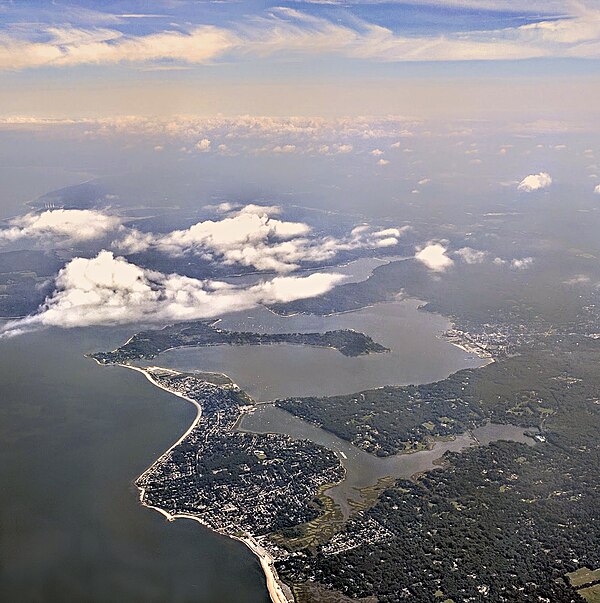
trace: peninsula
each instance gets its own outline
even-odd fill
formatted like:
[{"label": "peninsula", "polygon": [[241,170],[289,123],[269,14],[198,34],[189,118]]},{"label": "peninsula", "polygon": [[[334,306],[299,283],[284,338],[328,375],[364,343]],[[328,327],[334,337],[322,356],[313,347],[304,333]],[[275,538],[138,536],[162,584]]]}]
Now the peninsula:
[{"label": "peninsula", "polygon": [[263,345],[284,343],[336,349],[345,356],[354,357],[368,354],[388,352],[389,349],[377,343],[370,337],[362,333],[348,329],[327,331],[323,333],[260,333],[231,331],[217,327],[219,320],[201,320],[173,324],[160,329],[143,331],[134,335],[123,345],[111,352],[98,352],[90,356],[102,364],[122,364],[141,359],[152,359],[168,349],[183,347],[203,347],[217,345]]},{"label": "peninsula", "polygon": [[254,409],[254,402],[225,375],[210,373],[184,373],[157,367],[141,368],[125,364],[129,368],[143,373],[151,383],[194,404],[198,412],[190,428],[136,480],[141,504],[159,511],[170,521],[180,517],[190,518],[221,534],[241,541],[258,557],[266,577],[266,584],[273,603],[287,603],[293,599],[290,590],[277,576],[274,561],[288,557],[287,552],[278,548],[269,538],[270,533],[305,523],[316,518],[321,513],[314,501],[320,489],[343,479],[344,471],[339,459],[333,452],[306,440],[299,441],[285,435],[244,433],[234,429],[242,415]]},{"label": "peninsula", "polygon": [[[385,386],[356,393],[326,397],[290,398],[274,402],[281,409],[336,435],[366,453],[389,458],[408,452],[419,454],[433,439],[458,437],[484,423],[494,428],[474,444],[447,451],[432,469],[398,477],[392,472],[360,491],[361,498],[346,518],[327,492],[349,476],[341,451],[285,434],[239,431],[240,420],[257,405],[225,375],[210,373],[184,373],[155,367],[141,368],[128,361],[137,357],[113,352],[92,355],[101,365],[115,362],[144,374],[153,384],[193,403],[198,413],[190,428],[136,480],[141,503],[162,513],[169,521],[179,517],[191,518],[217,532],[241,541],[260,558],[272,603],[361,600],[385,603],[476,600],[486,597],[499,603],[534,601],[574,603],[592,588],[569,579],[599,567],[596,517],[598,449],[598,351],[596,338],[571,335],[569,340],[538,339],[537,346],[516,356],[506,355],[480,369],[464,369],[430,384]],[[531,441],[514,441],[498,423],[528,431]],[[215,323],[203,322],[200,331],[217,331]],[[140,333],[123,346],[146,339]],[[152,334],[188,328],[177,325]],[[568,351],[571,364],[563,362]]]}]

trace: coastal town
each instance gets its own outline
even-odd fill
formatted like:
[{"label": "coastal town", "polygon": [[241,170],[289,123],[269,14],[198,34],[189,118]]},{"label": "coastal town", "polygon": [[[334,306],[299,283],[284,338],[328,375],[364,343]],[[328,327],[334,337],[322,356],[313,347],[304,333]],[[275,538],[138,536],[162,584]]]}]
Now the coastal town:
[{"label": "coastal town", "polygon": [[462,327],[454,325],[443,334],[444,339],[469,353],[484,359],[498,359],[518,353],[522,348],[555,334],[550,330],[544,329],[540,332],[535,329],[535,325],[516,324],[508,323],[484,323],[480,324],[475,323]]},{"label": "coastal town", "polygon": [[309,521],[319,514],[312,501],[321,486],[338,482],[343,478],[344,470],[334,453],[308,441],[293,440],[288,436],[272,434],[250,434],[236,431],[235,427],[243,413],[251,411],[253,407],[250,399],[231,382],[210,382],[206,374],[196,375],[155,368],[142,370],[156,385],[189,400],[198,407],[198,416],[189,431],[142,474],[136,482],[141,492],[141,503],[161,510],[170,516],[185,515],[196,517],[213,530],[235,537],[250,535],[257,537]]}]

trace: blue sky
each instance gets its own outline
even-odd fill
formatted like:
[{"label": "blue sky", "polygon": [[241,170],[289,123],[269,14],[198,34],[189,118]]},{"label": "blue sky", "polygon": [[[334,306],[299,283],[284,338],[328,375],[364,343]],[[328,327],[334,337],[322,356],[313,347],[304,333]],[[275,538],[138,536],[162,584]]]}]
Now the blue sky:
[{"label": "blue sky", "polygon": [[0,4],[0,23],[5,31],[30,29],[32,36],[41,35],[43,28],[48,26],[61,27],[67,25],[74,27],[108,27],[128,35],[137,36],[159,32],[167,29],[185,31],[195,24],[208,24],[227,28],[265,16],[281,7],[294,9],[304,14],[341,23],[351,24],[358,20],[388,28],[395,33],[415,36],[497,30],[516,27],[545,20],[554,20],[574,14],[567,1],[527,2],[512,0],[442,0],[399,2],[318,0],[314,2],[283,0],[273,2],[237,1],[209,1],[187,0],[142,2],[138,1],[107,1],[51,2],[47,0],[22,0],[15,2],[3,0]]},{"label": "blue sky", "polygon": [[108,1],[50,2],[46,0],[22,0],[16,3],[2,0],[1,5],[0,21],[4,24],[31,22],[60,25],[69,22],[81,25],[119,24],[119,29],[131,33],[149,33],[170,23],[203,22],[223,25],[233,20],[252,14],[256,15],[279,6],[292,6],[310,14],[331,16],[346,12],[363,19],[385,25],[397,31],[426,32],[430,27],[437,31],[462,31],[470,29],[491,29],[514,26],[547,18],[556,18],[570,13],[566,2],[479,2],[467,3],[438,1],[424,2],[311,2],[282,0],[273,2],[234,1],[228,2],[205,2],[192,0],[177,2]]},{"label": "blue sky", "polygon": [[[475,82],[481,80],[525,81],[530,79],[557,80],[557,86],[564,88],[564,79],[595,82],[600,72],[600,7],[595,0],[441,0],[397,2],[320,0],[313,2],[282,0],[276,2],[171,0],[158,1],[54,2],[38,0],[0,1],[0,100],[3,113],[12,113],[20,104],[36,114],[77,111],[118,111],[117,96],[127,89],[123,110],[135,105],[135,96],[156,98],[158,112],[173,85],[173,94],[242,86],[250,102],[265,94],[265,86],[290,86],[288,96],[280,91],[283,114],[286,101],[302,110],[298,94],[310,95],[305,88],[319,86],[325,99],[328,86],[368,87],[376,99],[378,86],[412,86],[415,79],[421,87],[447,80]],[[201,107],[203,112],[219,112],[218,103]],[[249,102],[249,112],[260,111],[260,103]],[[88,97],[98,90],[96,103],[92,107]],[[107,99],[110,87],[115,93]]]}]

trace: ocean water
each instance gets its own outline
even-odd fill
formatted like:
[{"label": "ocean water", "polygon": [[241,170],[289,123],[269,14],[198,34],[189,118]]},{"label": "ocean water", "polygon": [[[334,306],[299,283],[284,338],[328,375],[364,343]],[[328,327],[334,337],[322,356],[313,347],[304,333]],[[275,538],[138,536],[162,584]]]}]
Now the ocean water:
[{"label": "ocean water", "polygon": [[264,577],[256,558],[240,543],[212,533],[194,521],[180,520],[169,523],[159,513],[139,506],[134,479],[186,430],[195,414],[192,406],[152,385],[140,374],[117,367],[103,367],[84,357],[84,353],[112,347],[130,331],[84,329],[70,332],[51,330],[0,341],[0,557],[0,601],[19,603],[39,602],[74,603],[155,603],[268,603]]},{"label": "ocean water", "polygon": [[[257,560],[242,544],[215,534],[190,520],[167,522],[161,514],[140,506],[133,480],[185,431],[194,417],[194,407],[150,384],[141,374],[118,367],[102,367],[83,355],[87,352],[113,348],[127,339],[137,327],[114,329],[47,330],[0,342],[0,601],[31,602],[130,602],[265,603],[268,599],[264,578]],[[259,401],[286,395],[348,392],[389,383],[423,382],[438,379],[466,366],[479,366],[481,362],[438,337],[448,324],[444,318],[418,311],[416,300],[383,304],[354,313],[329,317],[301,316],[282,318],[264,309],[224,317],[222,327],[268,331],[305,331],[344,328],[361,329],[392,349],[390,353],[350,359],[333,350],[294,346],[238,347],[222,346],[206,349],[173,350],[152,363],[187,370],[213,370],[227,373]]]}]

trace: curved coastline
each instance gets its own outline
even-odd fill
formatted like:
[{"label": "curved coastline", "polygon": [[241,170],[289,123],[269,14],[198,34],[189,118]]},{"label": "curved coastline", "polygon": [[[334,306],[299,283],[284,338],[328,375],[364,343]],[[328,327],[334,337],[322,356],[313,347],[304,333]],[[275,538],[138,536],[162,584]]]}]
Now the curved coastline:
[{"label": "curved coastline", "polygon": [[[149,382],[161,389],[177,396],[193,404],[196,409],[196,415],[186,431],[137,477],[135,481],[139,492],[139,501],[141,505],[159,512],[169,521],[177,519],[190,519],[196,521],[205,527],[218,534],[239,541],[245,545],[258,559],[265,577],[266,585],[271,603],[294,603],[294,598],[291,590],[285,583],[281,581],[274,566],[275,558],[250,533],[245,533],[240,537],[210,526],[199,516],[187,513],[180,513],[172,514],[160,507],[154,506],[145,502],[145,489],[137,485],[138,480],[147,474],[166,455],[185,440],[197,426],[202,416],[202,407],[197,401],[177,391],[169,389],[153,378],[151,371],[154,369],[178,375],[181,371],[155,366],[142,367],[124,363],[116,363],[116,365],[142,373]],[[482,366],[494,361],[493,357],[481,354],[481,350],[469,348],[459,341],[444,337],[446,333],[442,332],[439,337],[452,345],[485,361]],[[181,345],[168,349],[175,349],[187,347],[196,347]],[[341,313],[343,314],[357,312],[353,309]],[[326,345],[326,349],[338,349]],[[233,387],[239,387],[235,383],[231,380]],[[366,307],[377,306],[377,302]],[[270,308],[266,308],[270,312],[277,314]],[[450,328],[455,327],[452,322]],[[102,364],[96,359],[97,364]]]},{"label": "curved coastline", "polygon": [[[179,397],[193,404],[197,410],[196,416],[184,434],[164,452],[135,480],[139,493],[139,501],[141,505],[159,512],[169,521],[173,521],[177,519],[190,519],[196,521],[205,527],[219,534],[241,542],[257,557],[265,576],[267,590],[272,603],[293,603],[294,601],[291,591],[279,578],[274,565],[274,559],[269,553],[254,537],[249,534],[239,537],[214,529],[206,524],[200,517],[190,514],[172,514],[159,507],[148,504],[144,501],[145,489],[138,486],[137,481],[149,471],[166,454],[181,443],[193,430],[200,420],[202,413],[201,407],[195,400],[175,391],[171,390],[157,382],[152,376],[147,369],[127,364],[118,364],[117,366],[130,369],[143,374],[150,383],[163,390]],[[159,367],[147,367],[149,369],[154,368],[173,373],[179,372]]]}]

